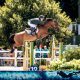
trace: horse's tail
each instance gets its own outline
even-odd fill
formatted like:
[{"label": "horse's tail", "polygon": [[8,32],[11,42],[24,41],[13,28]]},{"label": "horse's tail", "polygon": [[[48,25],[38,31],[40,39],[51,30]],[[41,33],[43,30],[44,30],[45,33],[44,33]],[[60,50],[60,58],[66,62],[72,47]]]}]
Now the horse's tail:
[{"label": "horse's tail", "polygon": [[10,43],[8,44],[12,44],[11,45],[15,43],[14,38],[15,34],[12,34],[9,38],[8,42]]}]

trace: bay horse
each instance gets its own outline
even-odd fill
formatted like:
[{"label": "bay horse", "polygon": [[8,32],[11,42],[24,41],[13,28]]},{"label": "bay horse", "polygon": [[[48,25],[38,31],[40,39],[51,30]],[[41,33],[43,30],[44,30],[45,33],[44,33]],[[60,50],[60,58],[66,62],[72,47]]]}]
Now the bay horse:
[{"label": "bay horse", "polygon": [[47,19],[43,25],[39,25],[37,35],[31,35],[26,32],[27,31],[21,31],[23,32],[16,33],[10,36],[9,41],[10,44],[14,47],[19,47],[23,45],[24,41],[34,41],[38,39],[42,39],[47,36],[49,35],[49,34],[48,30],[51,29],[55,30],[59,30],[58,22],[56,20],[48,19]]}]

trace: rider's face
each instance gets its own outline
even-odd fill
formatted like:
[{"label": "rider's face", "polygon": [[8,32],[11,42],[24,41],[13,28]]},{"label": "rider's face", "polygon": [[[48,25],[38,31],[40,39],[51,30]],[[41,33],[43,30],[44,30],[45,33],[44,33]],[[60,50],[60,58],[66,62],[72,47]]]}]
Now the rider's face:
[{"label": "rider's face", "polygon": [[43,18],[39,19],[42,21],[45,19]]}]

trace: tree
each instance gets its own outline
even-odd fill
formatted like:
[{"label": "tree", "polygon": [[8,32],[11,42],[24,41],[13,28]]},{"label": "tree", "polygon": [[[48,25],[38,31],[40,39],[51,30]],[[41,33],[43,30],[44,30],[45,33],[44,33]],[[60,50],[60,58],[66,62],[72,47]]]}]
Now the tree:
[{"label": "tree", "polygon": [[6,0],[0,0],[0,6],[3,6],[5,1]]},{"label": "tree", "polygon": [[[60,34],[61,33],[60,37],[67,37],[67,36],[69,37],[71,33],[71,32],[67,30],[67,26],[71,23],[71,18],[70,20],[69,16],[67,16],[65,12],[62,12],[62,10],[59,5],[59,3],[57,3],[53,0],[19,0],[19,2],[14,2],[17,0],[6,0],[6,2],[4,6],[0,7],[0,24],[2,24],[1,30],[1,34],[0,37],[3,38],[3,43],[5,39],[5,42],[9,40],[8,39],[10,35],[10,34],[18,32],[24,30],[24,28],[28,27],[27,23],[28,19],[32,18],[37,17],[42,14],[47,15],[47,17],[49,17],[57,20],[61,28]],[[59,38],[59,35],[58,36]]]},{"label": "tree", "polygon": [[[60,5],[63,11],[65,11],[67,14],[67,16],[68,14],[73,21],[76,19],[74,18],[78,18],[78,2],[79,0],[56,0],[57,3],[59,1],[60,3]],[[74,13],[75,13],[75,14],[74,15]]]}]

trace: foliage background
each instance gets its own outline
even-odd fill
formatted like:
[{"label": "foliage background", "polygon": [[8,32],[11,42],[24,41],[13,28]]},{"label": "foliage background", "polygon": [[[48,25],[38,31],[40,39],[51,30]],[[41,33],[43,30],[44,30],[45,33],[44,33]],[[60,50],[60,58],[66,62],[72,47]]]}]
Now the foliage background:
[{"label": "foliage background", "polygon": [[65,12],[63,12],[59,5],[60,5],[59,1],[57,4],[54,0],[19,0],[19,2],[18,2],[15,0],[6,0],[5,5],[1,7],[0,8],[0,38],[2,43],[0,44],[4,45],[3,44],[7,45],[8,43],[9,36],[14,33],[19,32],[23,30],[27,27],[30,27],[27,24],[28,19],[30,19],[36,17],[40,17],[38,16],[42,14],[44,15],[48,15],[46,16],[54,19],[56,19],[59,24],[60,28],[61,29],[59,33],[56,34],[56,37],[61,39],[62,38],[68,38],[71,34],[71,33],[67,28],[70,23],[71,23],[71,18],[70,20],[69,16],[67,16]]}]

